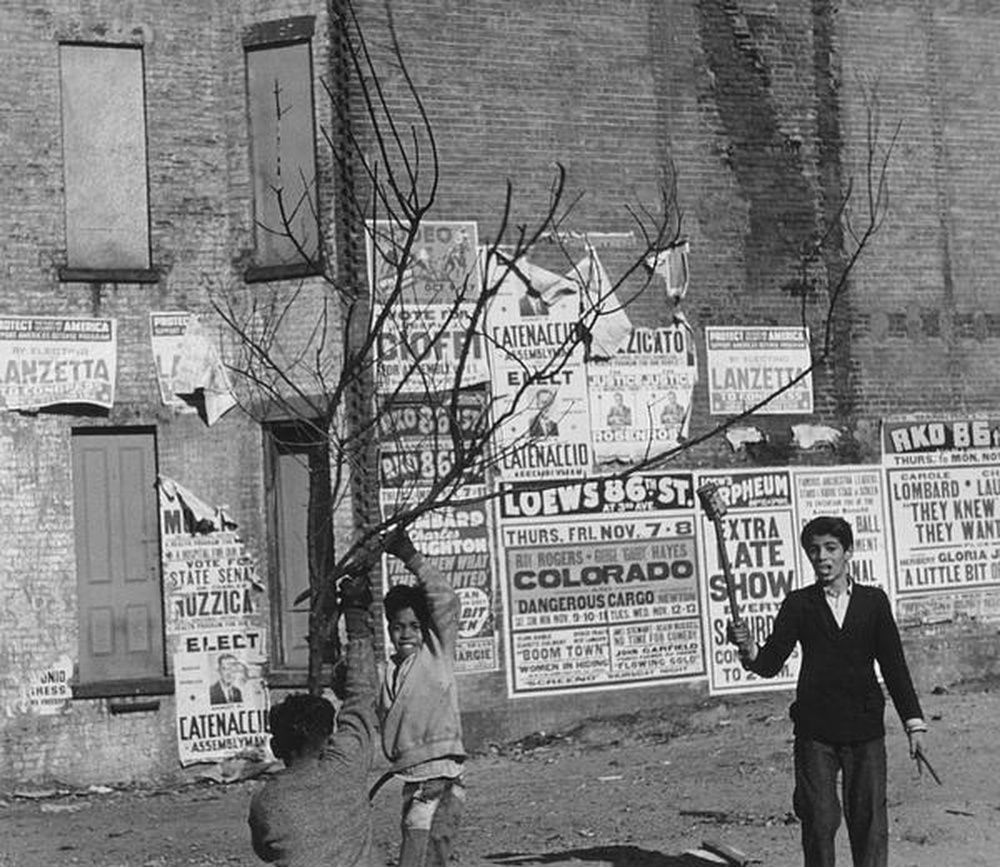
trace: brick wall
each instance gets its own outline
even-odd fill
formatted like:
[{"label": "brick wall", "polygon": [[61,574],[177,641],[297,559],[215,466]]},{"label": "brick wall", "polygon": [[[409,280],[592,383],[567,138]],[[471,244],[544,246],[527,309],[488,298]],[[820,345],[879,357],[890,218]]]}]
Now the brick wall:
[{"label": "brick wall", "polygon": [[[397,34],[436,135],[443,170],[434,218],[479,220],[481,239],[495,238],[507,180],[513,184],[513,226],[538,220],[546,209],[555,160],[567,167],[566,200],[576,202],[565,228],[605,232],[628,230],[627,203],[654,202],[657,184],[670,164],[675,168],[684,233],[691,241],[691,288],[683,307],[696,332],[712,324],[798,324],[804,314],[818,349],[825,337],[827,288],[840,281],[852,244],[849,235],[805,271],[816,290],[801,309],[786,287],[801,276],[802,253],[832,221],[835,242],[841,229],[835,218],[843,196],[853,187],[852,222],[857,227],[865,197],[866,99],[879,96],[882,146],[899,120],[903,123],[889,169],[890,214],[848,282],[848,291],[831,322],[832,352],[814,373],[816,412],[808,418],[762,417],[753,421],[771,437],[767,447],[737,453],[720,437],[683,455],[682,465],[878,462],[880,417],[922,411],[988,412],[997,372],[992,330],[1000,320],[988,293],[995,253],[986,228],[993,216],[997,69],[992,50],[997,15],[979,3],[627,2],[399,2],[393,3]],[[520,699],[495,712],[506,683],[501,675],[463,678],[462,691],[472,741],[548,727],[574,716],[696,698],[698,689],[645,689],[559,699]],[[907,635],[922,687],[976,670],[976,638]],[[801,452],[791,443],[790,425],[801,420],[831,425],[843,434],[834,451]],[[387,64],[383,77],[398,117],[414,118],[398,71]],[[711,428],[704,380],[696,389],[691,431],[693,437]],[[661,321],[668,311],[651,295],[632,308],[634,321]],[[381,4],[365,3],[362,11],[371,32],[379,32]],[[627,260],[628,250],[605,257],[611,272]]]},{"label": "brick wall", "polygon": [[[0,226],[5,241],[0,274],[0,314],[95,316],[117,319],[119,348],[116,404],[110,412],[0,412],[0,717],[0,776],[7,784],[57,781],[69,785],[154,779],[178,775],[173,696],[152,697],[148,709],[136,711],[136,700],[74,700],[55,716],[26,714],[18,705],[24,679],[64,656],[76,661],[78,635],[70,440],[73,427],[156,425],[159,471],[179,481],[208,502],[226,505],[261,562],[266,564],[260,428],[235,409],[210,428],[194,416],[178,415],[161,405],[149,339],[149,311],[179,309],[210,315],[213,292],[246,298],[241,268],[251,241],[252,213],[241,33],[250,24],[292,15],[317,14],[316,70],[325,65],[325,4],[308,2],[180,4],[163,0],[127,4],[56,1],[6,3],[0,13],[0,59],[6,71],[0,87],[0,109],[7,120],[0,164],[6,183]],[[144,62],[152,259],[161,276],[154,285],[59,283],[58,268],[65,263],[58,47],[60,40],[143,45]]]},{"label": "brick wall", "polygon": [[[691,241],[691,286],[684,308],[697,333],[710,324],[797,324],[801,311],[783,287],[796,276],[803,248],[865,166],[866,86],[881,99],[883,133],[902,123],[890,169],[891,215],[852,277],[847,301],[836,321],[833,362],[817,371],[815,417],[845,432],[837,452],[803,455],[786,447],[790,417],[760,421],[779,445],[754,457],[716,439],[685,455],[684,466],[761,463],[877,461],[880,417],[917,411],[990,411],[1000,313],[991,291],[997,253],[989,231],[995,219],[998,64],[994,58],[1000,14],[972,0],[941,3],[660,0],[478,0],[394,0],[393,11],[403,50],[435,131],[443,177],[432,219],[478,220],[482,240],[497,236],[507,180],[513,184],[512,227],[537,220],[545,212],[556,160],[566,168],[567,229],[616,233],[633,228],[626,205],[656,206],[660,184],[675,168],[682,232]],[[76,657],[77,621],[69,454],[71,428],[81,425],[157,425],[160,470],[236,515],[252,548],[266,561],[259,428],[234,410],[213,428],[161,408],[149,355],[148,312],[167,308],[209,312],[213,290],[243,301],[266,298],[273,287],[245,290],[239,276],[251,242],[251,194],[240,35],[247,25],[299,13],[317,15],[314,61],[318,77],[328,70],[326,4],[310,1],[184,4],[158,0],[122,4],[52,1],[7,3],[0,11],[1,112],[8,120],[0,167],[8,189],[1,207],[0,313],[115,317],[120,325],[118,401],[109,415],[0,413],[0,775],[11,780],[122,781],[177,773],[172,697],[163,697],[158,710],[114,715],[103,700],[77,701],[56,717],[30,717],[14,707],[22,677],[64,654]],[[163,273],[155,286],[61,284],[56,273],[64,258],[58,44],[60,38],[144,44],[153,262]],[[638,689],[576,697],[571,704],[542,698],[508,703],[503,674],[462,678],[471,743],[551,726],[589,713],[698,699],[704,686]],[[983,634],[961,635],[939,631],[907,637],[924,687],[983,665]],[[398,71],[386,62],[382,2],[358,3],[397,120],[414,119]],[[843,258],[833,254],[809,272],[821,290],[804,308],[817,339],[825,316],[822,289],[838,276]],[[631,308],[637,322],[665,321],[670,311],[652,294]],[[705,383],[696,387],[692,435],[709,429]],[[601,254],[612,273],[626,266],[630,250]],[[321,123],[332,127],[329,105],[317,81],[316,97]],[[321,148],[321,182],[330,185],[336,168]],[[292,340],[316,319],[301,315],[290,321]],[[347,508],[337,518],[343,534],[351,521]]]},{"label": "brick wall", "polygon": [[865,118],[860,100],[862,83],[874,87],[881,100],[883,132],[900,123],[896,152],[890,167],[891,209],[886,227],[856,276],[853,289],[859,314],[853,341],[862,414],[873,417],[922,411],[989,412],[995,409],[999,307],[994,286],[999,254],[991,232],[1000,199],[1000,171],[995,144],[1000,127],[999,69],[993,49],[1000,25],[1000,13],[988,4],[967,2],[921,3],[844,3],[838,33],[844,67],[845,121],[851,146],[847,159],[860,172]]}]

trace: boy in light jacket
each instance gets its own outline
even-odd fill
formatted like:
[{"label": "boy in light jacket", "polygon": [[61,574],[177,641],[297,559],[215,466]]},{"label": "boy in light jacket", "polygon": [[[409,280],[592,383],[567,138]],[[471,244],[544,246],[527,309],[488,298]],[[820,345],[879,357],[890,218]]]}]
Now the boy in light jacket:
[{"label": "boy in light jacket", "polygon": [[403,781],[402,832],[399,867],[447,866],[465,797],[462,775],[465,756],[454,665],[461,604],[449,581],[415,547],[405,531],[397,530],[386,541],[385,550],[400,559],[417,580],[415,586],[396,585],[385,595],[384,606],[393,653],[382,678],[378,706],[384,752],[390,763],[390,772]]}]

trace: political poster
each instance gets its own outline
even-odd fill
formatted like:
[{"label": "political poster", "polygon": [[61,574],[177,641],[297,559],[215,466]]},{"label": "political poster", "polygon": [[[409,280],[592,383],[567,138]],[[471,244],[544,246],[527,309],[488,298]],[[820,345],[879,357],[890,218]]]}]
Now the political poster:
[{"label": "political poster", "polygon": [[[740,615],[748,625],[754,638],[761,644],[769,636],[781,604],[788,593],[802,585],[798,564],[798,534],[793,512],[793,491],[790,471],[761,469],[726,472],[704,472],[697,475],[698,488],[710,481],[716,485],[726,511],[719,524],[731,568]],[[719,558],[715,525],[702,513],[698,539],[704,580],[702,584],[704,623],[709,661],[709,690],[712,695],[785,688],[795,684],[800,662],[800,649],[796,647],[783,669],[775,678],[765,679],[742,669],[736,646],[726,643],[726,626],[730,618],[725,573]]]},{"label": "political poster", "polygon": [[756,406],[768,398],[774,398],[754,411],[759,415],[772,414],[808,414],[813,412],[813,394],[811,374],[805,372],[811,367],[809,331],[800,327],[722,327],[710,326],[706,328],[709,405],[710,415],[737,415]]},{"label": "political poster", "polygon": [[180,412],[197,412],[197,401],[203,402],[206,423],[211,425],[236,404],[228,374],[215,344],[200,318],[189,311],[150,312],[151,347],[156,369],[162,403]]},{"label": "political poster", "polygon": [[471,305],[432,304],[419,308],[401,308],[388,314],[376,336],[377,377],[376,388],[381,395],[405,392],[443,392],[484,382],[488,377],[485,341],[472,322]]},{"label": "political poster", "polygon": [[114,405],[117,359],[116,323],[113,319],[0,316],[0,409],[17,410],[33,410],[57,404],[90,404],[109,409]]},{"label": "political poster", "polygon": [[622,349],[606,360],[591,360],[587,366],[588,389],[595,460],[600,464],[617,461],[633,463],[677,447],[686,436],[697,370],[690,330],[680,324],[656,329],[634,328]]},{"label": "political poster", "polygon": [[[822,515],[842,517],[850,523],[854,537],[853,553],[849,565],[849,573],[852,580],[860,584],[879,587],[892,598],[892,566],[881,468],[875,466],[802,467],[793,471],[794,493],[797,520],[796,529],[799,533],[809,520]],[[796,549],[799,554],[799,568],[804,584],[810,583],[812,568],[796,537]]]},{"label": "political poster", "polygon": [[578,337],[581,287],[572,274],[560,275],[523,260],[516,262],[499,261],[488,264],[487,279],[498,288],[488,313],[493,416],[498,427],[496,442],[496,470],[502,481],[580,478],[589,472],[593,462],[583,342]]},{"label": "political poster", "polygon": [[181,765],[187,765],[236,757],[249,757],[260,760],[269,753],[268,702],[262,671],[264,662],[258,657],[248,658],[246,654],[223,652],[215,654],[180,652],[175,655],[174,681],[177,706],[177,731]]},{"label": "political poster", "polygon": [[694,496],[689,472],[580,480],[541,488],[523,483],[502,484],[498,504],[498,529],[508,641],[508,689],[511,696],[568,693],[605,688],[685,680],[705,675],[695,547]]},{"label": "political poster", "polygon": [[934,418],[886,420],[882,428],[882,444],[894,551],[895,597],[898,620],[903,624],[970,619],[985,621],[1000,621],[1000,418]]},{"label": "political poster", "polygon": [[159,491],[167,641],[173,666],[179,758],[182,765],[217,761],[238,756],[259,759],[270,757],[267,721],[269,698],[264,677],[267,659],[267,596],[254,559],[224,509],[211,507],[176,481],[160,476]]},{"label": "political poster", "polygon": [[478,260],[478,228],[473,221],[424,221],[413,230],[391,221],[369,221],[367,235],[368,269],[376,328],[377,391],[383,393],[448,391],[485,382],[489,379],[485,341],[475,328],[472,317],[481,292],[481,266]]}]

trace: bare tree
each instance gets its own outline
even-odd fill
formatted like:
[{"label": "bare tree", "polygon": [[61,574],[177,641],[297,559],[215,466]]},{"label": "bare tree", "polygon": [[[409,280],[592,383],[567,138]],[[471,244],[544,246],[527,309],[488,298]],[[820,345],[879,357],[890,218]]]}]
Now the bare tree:
[{"label": "bare tree", "polygon": [[[257,228],[287,237],[317,277],[253,292],[216,289],[212,301],[227,330],[227,360],[242,408],[257,420],[293,419],[297,439],[315,448],[309,463],[308,556],[310,615],[309,689],[323,687],[323,663],[336,656],[337,584],[343,576],[375,565],[385,535],[439,508],[493,497],[497,488],[482,483],[533,434],[522,423],[541,387],[558,379],[577,357],[592,359],[601,353],[600,334],[658,282],[650,265],[683,238],[673,166],[665,167],[657,201],[628,206],[630,253],[614,280],[581,262],[595,262],[594,238],[571,230],[577,200],[567,194],[565,169],[555,165],[545,208],[530,225],[515,221],[513,185],[508,181],[494,234],[479,245],[456,238],[451,258],[430,268],[419,256],[421,232],[433,221],[442,171],[432,121],[407,66],[388,9],[388,53],[408,104],[401,112],[397,90],[390,97],[369,41],[349,0],[332,3],[337,38],[326,88],[332,110],[330,127],[322,130],[331,160],[330,208],[319,208],[321,183],[302,177],[275,186],[281,225]],[[515,288],[543,300],[546,291],[528,254],[554,262],[544,273],[561,273],[577,307],[546,355],[528,362],[506,346],[496,325],[497,308]],[[843,292],[851,268],[872,238],[885,211],[883,162],[869,181],[868,216],[843,271],[843,281],[828,291],[827,321]],[[651,442],[643,459],[616,472],[622,476],[661,465],[763,407],[766,400],[679,446],[658,450]],[[331,255],[323,257],[295,239],[302,214],[326,215],[335,214],[326,232]],[[488,354],[514,372],[503,395],[490,387],[481,374]],[[807,275],[830,237],[824,231],[802,261]],[[334,540],[333,523],[352,528],[349,538]],[[803,319],[816,294],[801,293]],[[821,363],[830,347],[825,343],[814,363]]]}]

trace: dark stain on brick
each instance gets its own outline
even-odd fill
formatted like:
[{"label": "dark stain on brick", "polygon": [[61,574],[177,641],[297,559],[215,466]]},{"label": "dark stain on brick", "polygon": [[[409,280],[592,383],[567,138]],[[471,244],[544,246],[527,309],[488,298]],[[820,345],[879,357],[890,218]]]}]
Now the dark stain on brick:
[{"label": "dark stain on brick", "polygon": [[[845,276],[846,258],[841,218],[841,206],[846,192],[842,159],[842,126],[840,96],[841,59],[835,47],[837,0],[811,0],[813,68],[815,100],[819,207],[826,241],[820,253],[825,268],[827,285],[835,292]],[[853,357],[852,324],[858,311],[848,288],[837,300],[828,325],[830,330],[831,396],[834,402],[833,412],[836,418],[846,420],[854,418],[858,405],[857,378],[851,374],[855,365]]]},{"label": "dark stain on brick", "polygon": [[722,126],[721,156],[735,176],[740,194],[749,207],[749,223],[745,244],[748,289],[757,292],[774,288],[777,277],[787,278],[788,271],[798,260],[801,250],[807,249],[816,230],[816,204],[814,192],[804,175],[800,147],[781,131],[768,60],[759,46],[758,32],[779,26],[772,16],[745,14],[735,0],[699,0],[697,5],[701,43],[714,88],[714,105]]}]

